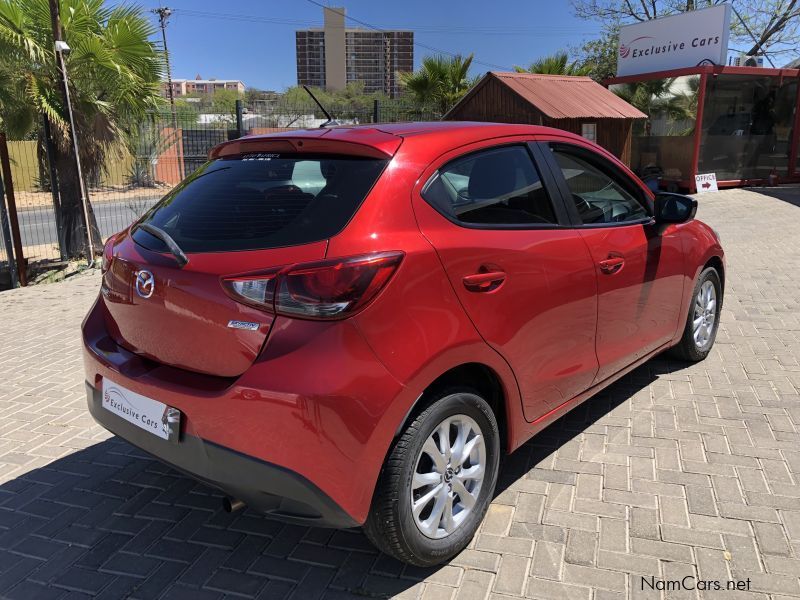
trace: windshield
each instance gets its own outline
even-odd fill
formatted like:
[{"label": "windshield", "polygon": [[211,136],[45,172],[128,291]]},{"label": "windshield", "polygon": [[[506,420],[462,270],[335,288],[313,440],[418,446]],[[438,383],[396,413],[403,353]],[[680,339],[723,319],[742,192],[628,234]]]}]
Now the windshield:
[{"label": "windshield", "polygon": [[[208,162],[189,177],[148,212],[141,222],[152,224],[166,232],[185,253],[264,249],[309,243],[329,238],[341,231],[354,214],[389,161],[346,156],[255,153],[232,158],[226,158]],[[132,236],[136,242],[155,251],[167,251],[165,242],[138,227]]]}]

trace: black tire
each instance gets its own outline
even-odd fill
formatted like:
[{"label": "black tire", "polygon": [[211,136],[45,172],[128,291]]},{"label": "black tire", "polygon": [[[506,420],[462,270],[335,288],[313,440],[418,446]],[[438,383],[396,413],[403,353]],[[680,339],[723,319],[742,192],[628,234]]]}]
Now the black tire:
[{"label": "black tire", "polygon": [[[683,334],[680,342],[671,349],[671,354],[680,359],[692,362],[698,362],[705,359],[713,347],[719,325],[723,301],[723,295],[720,275],[714,267],[708,267],[700,273],[693,289]],[[695,305],[697,296],[703,284],[708,281],[713,284],[716,295],[716,308],[715,319],[709,340],[706,344],[701,347],[695,342],[693,322],[695,315]]]},{"label": "black tire", "polygon": [[[493,496],[499,468],[500,438],[497,420],[489,404],[473,389],[466,387],[451,387],[437,393],[434,400],[407,425],[390,450],[378,480],[371,507],[364,529],[369,540],[381,551],[403,562],[422,567],[434,566],[452,558],[468,545],[483,519]],[[484,478],[475,504],[464,520],[452,533],[440,539],[434,539],[423,534],[415,522],[411,509],[411,480],[422,448],[428,438],[446,418],[455,415],[466,415],[475,421],[483,434],[486,451],[486,462]]]}]

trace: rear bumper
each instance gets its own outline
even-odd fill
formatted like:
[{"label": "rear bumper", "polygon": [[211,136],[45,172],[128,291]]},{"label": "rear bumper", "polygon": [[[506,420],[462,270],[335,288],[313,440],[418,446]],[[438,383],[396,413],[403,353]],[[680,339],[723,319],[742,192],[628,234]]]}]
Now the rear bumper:
[{"label": "rear bumper", "polygon": [[[365,522],[380,469],[397,427],[413,401],[408,390],[390,375],[351,322],[276,321],[268,344],[248,370],[236,379],[198,374],[148,360],[117,344],[108,330],[102,295],[88,313],[83,325],[85,379],[89,388],[89,408],[95,419],[107,429],[167,463],[236,497],[256,509],[286,519],[322,526],[351,527]],[[106,411],[95,397],[106,379],[182,411],[180,444],[168,443]]]},{"label": "rear bumper", "polygon": [[159,438],[103,408],[101,391],[93,387],[87,381],[86,388],[88,408],[94,419],[105,428],[161,461],[242,501],[255,510],[289,521],[324,527],[348,528],[359,526],[345,511],[315,485],[301,475],[290,470],[246,455],[193,435],[182,434],[177,444]]},{"label": "rear bumper", "polygon": [[161,461],[242,501],[253,509],[284,520],[322,527],[349,528],[359,525],[326,494],[302,475],[192,435],[182,434],[177,444],[161,439],[102,408],[102,393],[86,382],[86,399],[93,418],[105,428]]}]

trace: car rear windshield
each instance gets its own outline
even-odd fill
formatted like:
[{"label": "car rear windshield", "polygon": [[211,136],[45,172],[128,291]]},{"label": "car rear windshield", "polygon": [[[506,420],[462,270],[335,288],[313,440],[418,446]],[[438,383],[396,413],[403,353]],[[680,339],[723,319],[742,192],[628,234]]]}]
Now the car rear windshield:
[{"label": "car rear windshield", "polygon": [[[263,249],[303,244],[327,239],[341,231],[354,214],[389,161],[357,157],[325,155],[293,155],[257,153],[209,161],[167,195],[147,213],[142,221],[156,226],[168,233],[184,252],[210,252]],[[165,243],[138,227],[133,235],[136,242],[152,250],[166,251]]]}]

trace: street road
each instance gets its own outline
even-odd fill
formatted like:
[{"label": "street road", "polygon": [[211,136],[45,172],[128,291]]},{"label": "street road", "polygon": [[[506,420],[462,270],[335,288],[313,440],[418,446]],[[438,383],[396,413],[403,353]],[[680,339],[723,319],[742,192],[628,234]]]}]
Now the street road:
[{"label": "street road", "polygon": [[[93,207],[100,231],[104,238],[124,228],[159,200],[159,197],[137,199],[133,202],[124,201],[95,203]],[[23,246],[30,246],[57,243],[57,230],[54,211],[51,206],[38,208],[23,209],[18,212]]]}]

